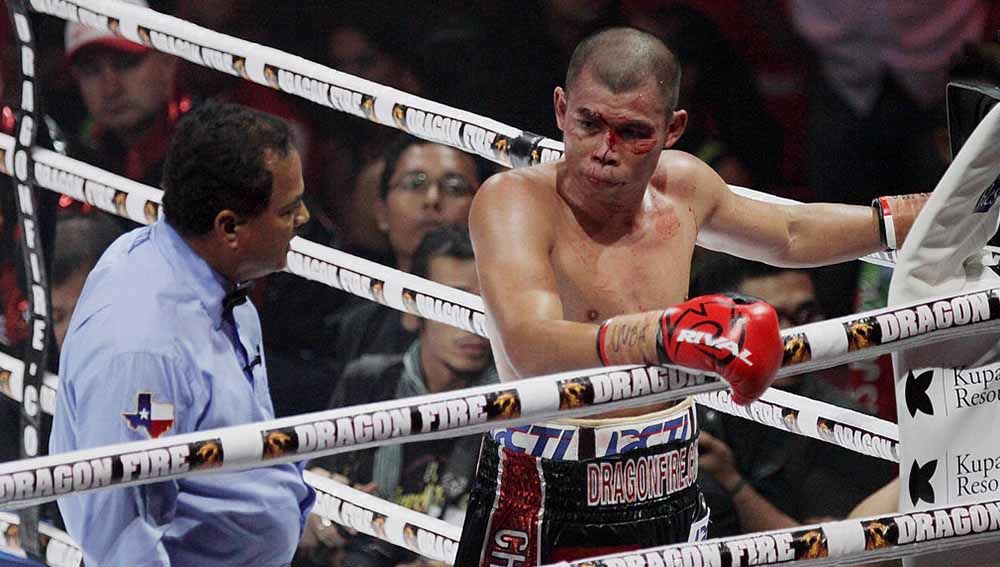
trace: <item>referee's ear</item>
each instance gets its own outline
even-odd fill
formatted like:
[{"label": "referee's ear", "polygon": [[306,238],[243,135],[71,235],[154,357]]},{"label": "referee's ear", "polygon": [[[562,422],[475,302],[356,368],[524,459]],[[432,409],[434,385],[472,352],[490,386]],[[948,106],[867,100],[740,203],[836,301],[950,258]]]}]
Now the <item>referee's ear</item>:
[{"label": "referee's ear", "polygon": [[213,230],[219,240],[227,246],[232,247],[236,245],[237,239],[237,227],[240,222],[238,215],[234,211],[226,209],[221,211],[216,215],[213,227]]}]

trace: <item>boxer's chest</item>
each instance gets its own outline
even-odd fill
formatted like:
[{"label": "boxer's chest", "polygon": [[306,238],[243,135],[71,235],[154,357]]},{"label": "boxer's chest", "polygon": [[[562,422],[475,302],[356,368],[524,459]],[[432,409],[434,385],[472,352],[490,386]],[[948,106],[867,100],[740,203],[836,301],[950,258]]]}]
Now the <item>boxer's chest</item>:
[{"label": "boxer's chest", "polygon": [[691,262],[697,230],[693,215],[677,215],[674,207],[669,207],[643,221],[633,233],[611,242],[593,238],[571,223],[564,223],[552,252],[552,259],[566,319],[585,322],[602,320],[615,315],[663,308],[684,301],[688,288]]}]

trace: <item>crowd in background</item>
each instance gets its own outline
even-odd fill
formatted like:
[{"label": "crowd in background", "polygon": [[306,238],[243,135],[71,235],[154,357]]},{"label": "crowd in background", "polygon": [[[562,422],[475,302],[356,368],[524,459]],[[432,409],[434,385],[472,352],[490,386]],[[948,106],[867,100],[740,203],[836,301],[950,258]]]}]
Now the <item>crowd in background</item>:
[{"label": "crowd in background", "polygon": [[[679,107],[689,111],[688,129],[676,147],[710,164],[727,182],[799,200],[867,204],[874,196],[932,191],[950,159],[944,98],[948,79],[968,77],[1000,82],[1000,3],[977,0],[792,0],[782,1],[586,0],[383,2],[265,2],[261,0],[149,0],[152,8],[215,30],[289,52],[351,74],[558,139],[551,101],[576,42],[592,31],[614,25],[632,25],[660,36],[678,55],[683,69]],[[209,98],[239,103],[283,117],[292,124],[303,163],[311,220],[300,232],[305,238],[468,291],[479,289],[464,224],[478,185],[498,167],[454,149],[420,141],[352,116],[160,53],[92,43],[66,34],[64,21],[37,15],[39,91],[51,126],[39,134],[42,145],[61,141],[69,155],[156,187],[172,129],[185,112]],[[421,320],[289,274],[276,274],[256,283],[250,296],[260,312],[272,398],[278,416],[480,384],[495,379],[484,339]],[[893,467],[800,437],[786,435],[709,411],[702,413],[702,479],[714,513],[710,535],[728,535],[842,516],[894,476]],[[742,290],[776,303],[785,328],[884,303],[888,271],[855,262],[813,272],[774,270],[713,253],[697,254],[691,294]],[[316,464],[384,497],[452,521],[460,511],[477,442],[466,440],[354,454]],[[109,242],[135,225],[64,197],[48,195],[42,198],[54,328],[49,366],[57,372],[59,344],[87,274]],[[781,386],[808,396],[894,419],[892,370],[883,358],[800,379]],[[16,355],[29,337],[12,191],[0,178],[0,344]],[[371,566],[413,564],[413,557],[318,521],[308,525],[297,565],[364,564]],[[15,50],[5,47],[0,93],[5,104],[18,100]],[[16,431],[17,405],[2,399],[3,430]],[[17,458],[17,442],[11,436],[1,451],[5,459]],[[5,105],[0,125],[9,134],[13,116]],[[4,45],[12,43],[10,27],[0,26]],[[729,492],[745,478],[751,491]]]}]

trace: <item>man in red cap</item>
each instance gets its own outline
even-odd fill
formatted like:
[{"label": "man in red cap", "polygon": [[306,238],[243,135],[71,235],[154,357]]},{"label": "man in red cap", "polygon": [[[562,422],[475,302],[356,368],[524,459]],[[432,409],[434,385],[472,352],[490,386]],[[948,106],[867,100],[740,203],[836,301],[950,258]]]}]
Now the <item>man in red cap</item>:
[{"label": "man in red cap", "polygon": [[[88,113],[88,117],[79,135],[78,146],[73,153],[106,169],[155,186],[159,184],[162,162],[174,125],[182,113],[189,108],[190,102],[176,96],[175,81],[178,61],[175,57],[158,52],[141,44],[130,41],[105,29],[93,28],[72,22],[67,24],[65,32],[66,57]],[[132,4],[147,5],[143,0],[130,0]]]}]

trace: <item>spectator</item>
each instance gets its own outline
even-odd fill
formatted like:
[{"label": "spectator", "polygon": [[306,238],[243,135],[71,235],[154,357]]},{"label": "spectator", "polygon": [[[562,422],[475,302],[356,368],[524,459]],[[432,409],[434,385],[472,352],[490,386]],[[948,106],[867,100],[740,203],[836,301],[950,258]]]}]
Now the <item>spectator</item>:
[{"label": "spectator", "polygon": [[[302,111],[300,105],[310,104],[310,111],[314,110],[311,104],[262,85],[205,66],[183,61],[178,73],[178,82],[183,92],[199,99],[211,99],[238,104],[275,115],[286,120],[293,130],[295,143],[304,164],[307,193],[319,186],[320,179],[310,152],[313,146],[314,125],[309,113]],[[177,16],[198,25],[261,44],[272,45],[270,28],[259,26],[256,17],[261,11],[266,9],[266,3],[259,0],[214,0],[210,3],[199,0],[177,0]]]},{"label": "spectator", "polygon": [[[472,198],[488,171],[486,164],[473,156],[449,147],[406,136],[390,147],[385,156],[385,171],[381,174],[379,196],[374,205],[375,216],[380,230],[387,235],[394,258],[395,267],[404,271],[410,271],[415,248],[430,230],[445,225],[467,225],[468,213]],[[412,322],[404,325],[404,316],[393,309],[365,301],[348,309],[338,316],[336,342],[332,351],[341,367],[365,354],[386,353],[402,353],[416,337],[416,325]]]},{"label": "spectator", "polygon": [[[321,188],[323,209],[331,218],[338,219],[343,245],[379,262],[388,250],[383,234],[378,230],[371,205],[377,197],[382,155],[399,134],[395,131],[359,118],[334,112],[321,115],[324,136],[320,141],[324,184]],[[409,13],[409,7],[397,2],[380,5],[380,11],[373,11],[363,2],[342,3],[325,30],[322,52],[328,65],[338,70],[412,94],[425,95],[423,85],[414,68],[413,49],[409,42],[408,21],[390,15]]]},{"label": "spectator", "polygon": [[51,275],[51,312],[54,335],[57,348],[61,349],[69,325],[69,321],[88,275],[107,248],[122,232],[118,224],[102,212],[96,211],[89,215],[83,216],[63,216],[57,222],[52,274]]},{"label": "spectator", "polygon": [[[159,185],[165,155],[177,121],[190,107],[190,99],[176,95],[175,81],[178,64],[177,59],[103,30],[72,22],[66,25],[65,39],[66,57],[88,113],[88,119],[71,148],[71,152],[105,169],[154,186]],[[145,0],[130,0],[136,4],[146,6]]]},{"label": "spectator", "polygon": [[[497,382],[489,344],[486,339],[442,323],[422,319],[418,324],[419,334],[404,354],[383,354],[366,356],[349,364],[330,403],[330,408],[335,408],[445,391]],[[316,460],[311,464],[345,476],[353,484],[372,484],[377,495],[412,509],[461,526],[480,439],[475,435],[463,437],[387,446],[358,452],[341,454]],[[465,228],[441,227],[426,234],[413,257],[413,274],[475,294],[479,289],[471,242]],[[413,560],[414,554],[366,536],[358,535],[349,539],[343,565],[371,567],[391,567]],[[323,527],[313,520],[310,529],[337,529]]]},{"label": "spectator", "polygon": [[[714,516],[727,509],[735,510],[740,532],[750,532],[788,527],[831,517],[844,519],[859,502],[894,478],[895,465],[807,437],[793,434],[701,407],[699,419],[705,435],[699,442],[701,471],[710,477],[704,488]],[[773,304],[779,316],[782,328],[814,322],[823,318],[809,271],[777,268],[721,256],[703,268],[693,280],[691,293],[737,292],[758,297]],[[856,410],[857,406],[828,380],[828,375],[815,374],[776,381],[776,387],[813,399]],[[717,531],[721,526],[709,526],[712,536],[731,535]],[[724,526],[726,521],[713,519]]]},{"label": "spectator", "polygon": [[[904,0],[809,0],[789,3],[792,22],[817,55],[819,68],[812,81],[809,115],[809,179],[817,200],[859,204],[867,204],[877,195],[927,192],[933,189],[946,168],[947,150],[944,98],[951,65],[966,44],[980,41],[988,5],[980,0],[938,0],[918,3]],[[841,300],[831,314],[838,317],[851,311],[858,278],[857,262],[823,269],[821,294]]]},{"label": "spectator", "polygon": [[14,193],[15,189],[13,181],[7,177],[1,162],[0,172],[5,174],[0,179],[0,317],[3,323],[0,327],[0,344],[13,349],[20,349],[29,334],[27,302],[24,292],[24,283],[23,263],[19,247],[20,234],[17,228],[16,205]]}]

